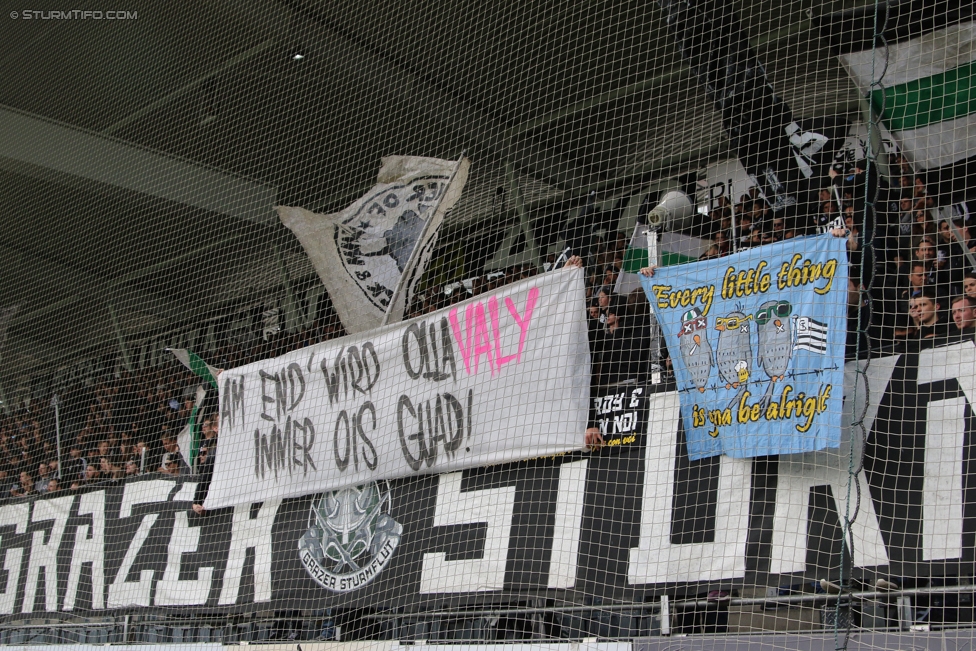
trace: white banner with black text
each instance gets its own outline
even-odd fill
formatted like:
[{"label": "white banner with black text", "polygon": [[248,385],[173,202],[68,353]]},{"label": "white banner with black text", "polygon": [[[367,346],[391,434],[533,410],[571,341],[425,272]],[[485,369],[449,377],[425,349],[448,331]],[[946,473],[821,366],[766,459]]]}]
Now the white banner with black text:
[{"label": "white banner with black text", "polygon": [[562,270],[518,283],[411,321],[331,341],[223,372],[220,378],[221,446],[206,504],[208,509],[267,499],[294,497],[379,480],[490,465],[581,449],[587,420],[590,374],[582,270]]}]

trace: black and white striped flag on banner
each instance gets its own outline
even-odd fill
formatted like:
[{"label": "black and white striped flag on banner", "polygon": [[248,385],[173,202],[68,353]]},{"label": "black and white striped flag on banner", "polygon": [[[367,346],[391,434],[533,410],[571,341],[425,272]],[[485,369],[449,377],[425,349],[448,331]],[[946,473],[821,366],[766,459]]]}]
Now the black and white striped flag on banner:
[{"label": "black and white striped flag on banner", "polygon": [[809,317],[798,317],[795,324],[796,340],[793,350],[805,350],[820,354],[826,354],[827,349],[828,327],[826,323],[821,322]]}]

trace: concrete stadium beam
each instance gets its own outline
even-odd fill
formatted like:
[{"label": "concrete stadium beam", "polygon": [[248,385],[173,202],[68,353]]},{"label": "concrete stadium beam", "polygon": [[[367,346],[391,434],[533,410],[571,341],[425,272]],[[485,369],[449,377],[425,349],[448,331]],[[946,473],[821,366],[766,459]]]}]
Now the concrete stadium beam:
[{"label": "concrete stadium beam", "polygon": [[[446,155],[457,155],[463,149],[470,153],[485,150],[513,163],[518,169],[546,183],[556,185],[570,178],[590,175],[587,170],[571,172],[573,164],[562,156],[518,143],[514,148],[506,135],[506,125],[501,118],[493,116],[446,92],[399,64],[361,45],[345,34],[323,22],[317,22],[327,36],[310,43],[315,49],[315,54],[325,61],[334,62],[342,73],[355,79],[365,88],[372,88],[379,97],[395,95],[398,103],[453,132],[462,138],[463,145]],[[548,170],[559,170],[553,174]]]},{"label": "concrete stadium beam", "polygon": [[[506,135],[512,137],[536,130],[563,119],[613,101],[654,89],[660,86],[678,81],[692,74],[691,68],[686,64],[678,64],[653,77],[636,83],[599,94],[535,119],[529,120],[509,129]],[[797,23],[750,40],[750,45],[757,49],[768,46],[786,38],[808,31],[813,26],[809,18]]]},{"label": "concrete stadium beam", "polygon": [[228,60],[219,67],[190,81],[179,88],[147,105],[127,115],[101,131],[101,135],[112,135],[129,125],[152,113],[165,107],[177,99],[201,86],[208,81],[225,73],[270,49],[277,43],[277,39],[271,38]]},{"label": "concrete stadium beam", "polygon": [[6,107],[0,107],[0,156],[31,165],[252,222],[266,224],[276,219],[272,209],[276,193],[275,188],[250,180],[147,149],[139,148],[111,138],[79,129]]},{"label": "concrete stadium beam", "polygon": [[[128,283],[158,272],[178,263],[209,252],[216,248],[232,244],[244,239],[244,235],[234,235],[199,247],[127,275],[107,281],[99,281],[61,300],[17,317],[12,321],[12,325],[20,324],[68,307],[88,296],[94,295],[126,304],[130,301],[136,301],[142,292],[125,287]],[[163,305],[167,308],[159,315],[163,318],[183,318],[187,315],[173,304],[151,297],[150,299],[154,305]]]},{"label": "concrete stadium beam", "polygon": [[[21,174],[49,181],[84,187],[91,182],[160,198],[258,224],[274,223],[275,188],[156,152],[132,146],[105,136],[88,132],[5,107],[0,107],[0,131],[6,135],[0,141],[0,167]],[[71,280],[65,298],[34,311],[19,314],[10,325],[15,326],[68,307],[88,296],[94,295],[119,301],[119,305],[133,305],[143,301],[147,312],[168,320],[181,314],[179,306],[130,288],[123,288],[123,284],[149,272],[144,269],[129,277],[107,280],[95,278],[63,265],[41,260],[39,273]],[[209,245],[151,266],[151,270],[157,271],[214,247]],[[21,255],[12,249],[0,247],[0,251],[9,256]],[[39,261],[32,257],[31,264],[37,265]]]},{"label": "concrete stadium beam", "polygon": [[[587,112],[606,104],[642,93],[649,92],[666,85],[677,82],[692,75],[691,68],[686,64],[678,64],[651,78],[590,97],[543,116],[526,121],[508,129],[505,134],[510,156],[514,156],[516,150],[524,150],[525,146],[522,142],[527,134],[538,131],[579,114]],[[558,180],[558,186],[571,191],[574,196],[581,193],[587,193],[596,187],[616,182],[620,179],[600,179],[593,175],[576,174],[564,164],[550,163],[548,157],[536,155],[525,160],[521,166],[527,173],[540,179],[551,178]],[[766,48],[783,40],[811,30],[812,21],[808,18],[793,24],[752,39],[749,44],[756,49]],[[667,159],[646,162],[645,168],[658,169]]]},{"label": "concrete stadium beam", "polygon": [[513,137],[537,130],[571,116],[584,112],[613,101],[626,98],[639,93],[652,90],[662,85],[679,80],[691,74],[691,68],[685,64],[679,64],[660,74],[645,80],[591,97],[545,115],[519,124],[508,130],[506,136]]},{"label": "concrete stadium beam", "polygon": [[[75,268],[34,256],[27,256],[22,252],[7,246],[0,244],[0,255],[9,260],[20,260],[24,269],[28,269],[32,275],[62,280],[71,284],[68,291],[73,294],[63,306],[67,307],[86,295],[114,301],[128,311],[128,306],[141,304],[153,306],[152,314],[167,320],[178,318],[184,312],[179,304],[166,298],[147,294],[141,290],[130,287],[120,287],[118,282],[107,282]],[[17,314],[9,323],[11,328],[38,318],[50,312],[49,308]]]}]

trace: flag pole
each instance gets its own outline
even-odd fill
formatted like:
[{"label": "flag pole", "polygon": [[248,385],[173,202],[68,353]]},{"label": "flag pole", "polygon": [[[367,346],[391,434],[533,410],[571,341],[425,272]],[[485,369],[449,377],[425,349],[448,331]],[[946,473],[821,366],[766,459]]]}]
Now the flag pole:
[{"label": "flag pole", "polygon": [[731,253],[737,252],[738,247],[737,242],[738,240],[736,230],[736,223],[735,200],[734,194],[732,188],[732,183],[733,179],[729,179],[728,185],[729,189],[729,205],[731,213],[731,232],[732,236],[731,249]]},{"label": "flag pole", "polygon": [[[661,330],[654,311],[650,311],[649,327],[651,364],[651,384],[660,384],[661,378]],[[653,268],[659,264],[658,237],[657,229],[649,229],[644,231],[647,243],[648,265]]]},{"label": "flag pole", "polygon": [[945,218],[952,233],[955,237],[971,267],[971,271],[976,271],[976,260],[967,246],[968,242],[964,242],[960,233],[953,220],[950,207],[944,211]]},{"label": "flag pole", "polygon": [[52,401],[52,406],[54,407],[55,415],[56,441],[56,451],[58,462],[58,480],[60,484],[62,477],[62,464],[63,466],[59,414],[59,399],[57,394],[53,394]]},{"label": "flag pole", "polygon": [[388,325],[391,314],[391,310],[395,305],[397,300],[404,289],[405,279],[409,270],[411,270],[416,258],[420,253],[421,246],[426,236],[438,208],[440,204],[454,180],[463,162],[466,151],[463,150],[447,183],[443,192],[429,212],[429,217],[426,221],[413,250],[404,267],[404,272],[398,280],[386,311],[381,322],[381,326]]}]

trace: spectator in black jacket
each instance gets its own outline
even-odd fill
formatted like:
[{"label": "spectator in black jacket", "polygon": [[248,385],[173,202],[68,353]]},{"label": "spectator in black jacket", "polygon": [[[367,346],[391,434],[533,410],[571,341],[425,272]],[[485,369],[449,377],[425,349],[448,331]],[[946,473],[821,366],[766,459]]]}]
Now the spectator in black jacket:
[{"label": "spectator in black jacket", "polygon": [[203,504],[206,498],[213,475],[217,443],[217,437],[219,425],[219,415],[211,414],[204,419],[202,427],[203,440],[201,441],[200,454],[197,461],[197,469],[200,479],[194,497],[192,510],[201,516],[205,511]]},{"label": "spectator in black jacket", "polygon": [[599,384],[605,386],[619,383],[628,380],[635,380],[645,374],[650,344],[649,332],[630,317],[625,316],[618,301],[614,301],[608,310],[605,332],[599,343],[600,362],[599,371]]},{"label": "spectator in black jacket", "polygon": [[87,464],[86,459],[82,453],[81,447],[76,445],[71,447],[69,454],[69,458],[65,462],[63,470],[63,479],[70,484],[70,482],[84,480],[85,470]]},{"label": "spectator in black jacket", "polygon": [[944,340],[949,333],[947,325],[941,321],[939,300],[931,289],[925,289],[921,294],[909,300],[909,313],[914,323],[916,329],[914,335],[909,338]]}]

